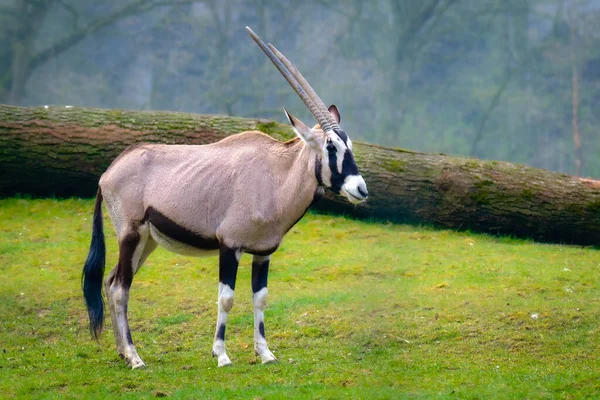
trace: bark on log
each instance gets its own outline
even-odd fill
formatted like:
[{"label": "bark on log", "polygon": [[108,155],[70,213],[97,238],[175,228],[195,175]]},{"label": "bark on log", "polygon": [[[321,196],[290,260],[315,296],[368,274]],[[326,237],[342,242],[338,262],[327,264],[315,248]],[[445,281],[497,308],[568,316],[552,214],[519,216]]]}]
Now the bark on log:
[{"label": "bark on log", "polygon": [[[350,214],[358,217],[383,219],[398,222],[426,223],[453,229],[465,229],[494,234],[507,234],[544,241],[596,245],[600,243],[600,186],[598,182],[510,163],[448,156],[441,154],[427,154],[360,143],[354,145],[355,157],[368,186],[370,195],[368,202],[355,207],[330,193],[316,207],[321,209]],[[18,193],[40,196],[94,196],[99,177],[115,157],[128,145],[139,142],[203,144],[216,141],[230,134],[248,130],[260,130],[282,140],[292,137],[291,128],[271,121],[167,112],[146,112],[56,107],[24,108],[0,105],[0,194],[6,196]]]}]

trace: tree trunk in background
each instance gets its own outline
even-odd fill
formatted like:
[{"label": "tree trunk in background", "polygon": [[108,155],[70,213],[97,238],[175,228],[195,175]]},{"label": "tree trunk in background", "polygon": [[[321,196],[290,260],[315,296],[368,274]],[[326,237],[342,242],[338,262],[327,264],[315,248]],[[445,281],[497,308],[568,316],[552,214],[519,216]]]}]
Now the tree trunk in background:
[{"label": "tree trunk in background", "polygon": [[[580,179],[571,176],[509,163],[420,153],[365,144],[356,143],[354,147],[355,156],[369,189],[370,199],[359,206],[352,206],[344,199],[330,193],[317,205],[318,209],[346,213],[363,218],[375,218],[401,222],[425,223],[452,229],[466,229],[495,234],[508,234],[544,241],[584,244],[600,244],[600,182]],[[91,196],[95,194],[99,177],[117,155],[130,144],[142,142],[202,144],[214,142],[231,134],[247,130],[260,130],[280,140],[292,137],[290,128],[270,121],[166,112],[146,112],[58,107],[42,108],[24,108],[0,105],[0,193],[5,196],[17,193],[36,195]]]},{"label": "tree trunk in background", "polygon": [[7,195],[18,193],[40,196],[53,195],[61,197],[70,196],[90,197],[95,194],[99,177],[116,157],[128,146],[135,143],[204,144],[215,142],[231,134],[249,130],[260,130],[280,139],[293,137],[291,131],[271,121],[246,119],[221,116],[206,116],[169,112],[148,112],[58,107],[25,108],[0,105],[0,194]]},{"label": "tree trunk in background", "polygon": [[574,151],[575,175],[579,177],[582,165],[582,159],[581,138],[578,121],[579,97],[579,82],[575,50],[575,34],[572,20],[570,23],[569,44],[571,62],[572,82],[572,123],[573,137]]}]

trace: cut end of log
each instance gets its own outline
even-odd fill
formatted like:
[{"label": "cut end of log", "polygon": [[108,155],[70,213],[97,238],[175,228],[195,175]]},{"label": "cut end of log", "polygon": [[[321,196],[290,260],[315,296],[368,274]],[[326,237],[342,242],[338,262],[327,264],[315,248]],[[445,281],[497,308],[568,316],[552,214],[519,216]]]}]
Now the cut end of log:
[{"label": "cut end of log", "polygon": [[577,178],[587,187],[588,187],[596,189],[600,189],[600,180],[596,180],[587,178]]}]

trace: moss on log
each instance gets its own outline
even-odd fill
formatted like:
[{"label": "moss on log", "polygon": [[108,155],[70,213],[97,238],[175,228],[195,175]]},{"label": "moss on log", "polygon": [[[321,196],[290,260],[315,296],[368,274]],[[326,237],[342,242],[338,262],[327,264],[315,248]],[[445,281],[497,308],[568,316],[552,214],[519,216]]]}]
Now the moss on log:
[{"label": "moss on log", "polygon": [[268,120],[235,118],[230,117],[169,112],[149,112],[68,107],[53,107],[25,108],[0,105],[0,194],[5,195],[20,193],[41,196],[93,196],[96,190],[98,178],[110,164],[125,148],[134,143],[203,144],[212,143],[232,134],[250,130],[260,130],[282,141],[293,137],[292,129]]},{"label": "moss on log", "polygon": [[[510,163],[455,157],[439,154],[427,154],[360,143],[356,143],[354,153],[362,173],[368,185],[370,196],[369,201],[356,207],[329,193],[317,207],[330,211],[347,213],[362,218],[376,218],[399,222],[428,223],[452,229],[467,229],[494,234],[507,234],[544,241],[595,245],[600,243],[600,190],[598,182]],[[140,142],[202,144],[214,142],[234,133],[250,130],[259,130],[283,141],[294,135],[288,126],[265,120],[166,112],[152,112],[55,107],[25,108],[0,105],[0,194],[5,196],[20,193],[41,196],[93,196],[99,177],[115,157],[127,146]]]}]

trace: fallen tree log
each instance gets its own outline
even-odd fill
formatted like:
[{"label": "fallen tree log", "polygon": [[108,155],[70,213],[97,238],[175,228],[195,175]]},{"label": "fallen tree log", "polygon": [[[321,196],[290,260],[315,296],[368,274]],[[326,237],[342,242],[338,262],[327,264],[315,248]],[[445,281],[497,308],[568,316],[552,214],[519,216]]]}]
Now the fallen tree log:
[{"label": "fallen tree log", "polygon": [[[354,150],[356,160],[368,185],[370,196],[368,201],[355,207],[330,193],[316,206],[320,209],[341,212],[363,218],[374,218],[400,222],[417,222],[455,229],[465,229],[494,234],[508,234],[542,241],[593,245],[600,244],[600,185],[597,181],[581,179],[567,175],[509,163],[448,156],[440,154],[427,154],[360,143],[355,143]],[[0,195],[7,196],[18,194],[92,197],[95,193],[99,177],[115,157],[128,145],[139,142],[203,144],[216,141],[231,134],[247,130],[260,130],[282,141],[293,136],[290,127],[267,120],[198,115],[169,112],[150,112],[54,107],[24,108],[0,105]]]}]

